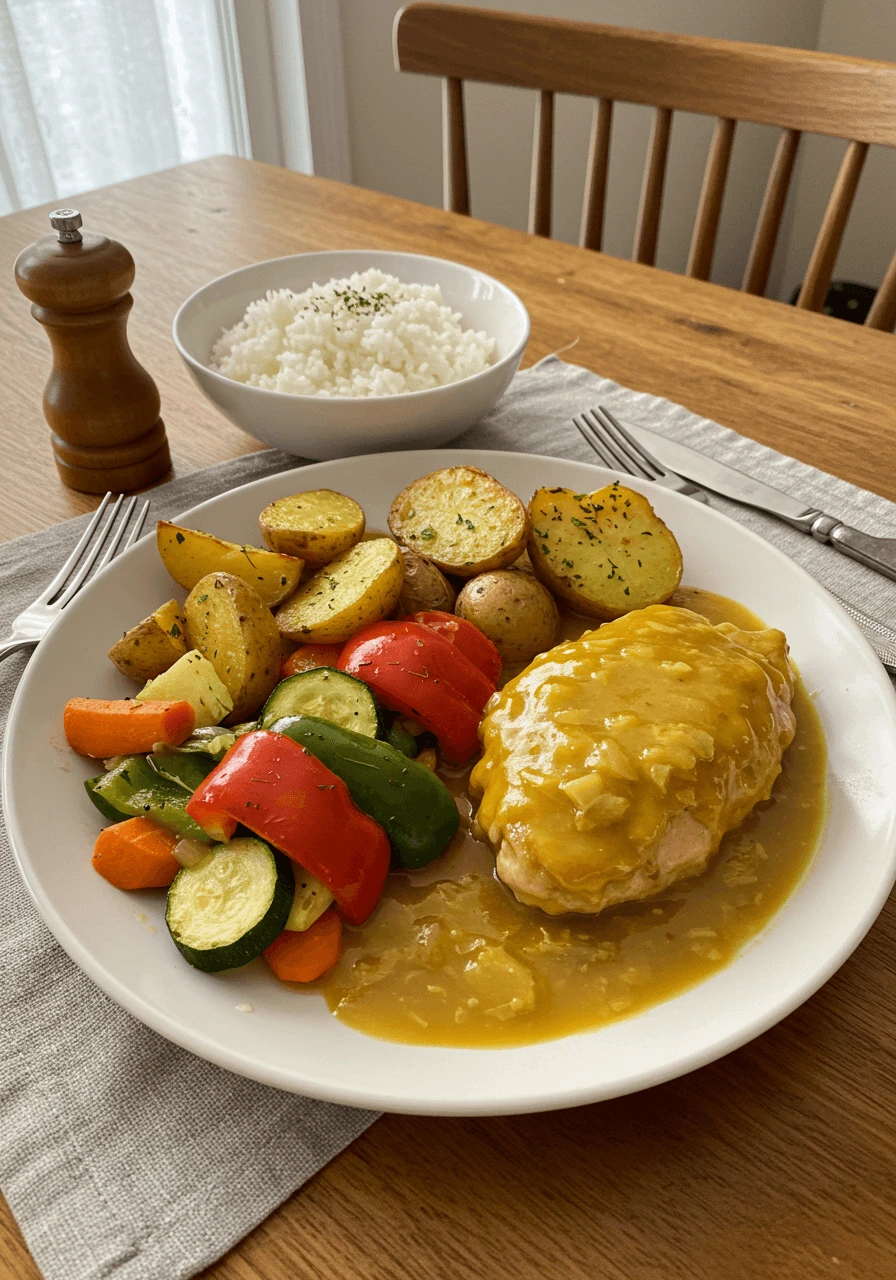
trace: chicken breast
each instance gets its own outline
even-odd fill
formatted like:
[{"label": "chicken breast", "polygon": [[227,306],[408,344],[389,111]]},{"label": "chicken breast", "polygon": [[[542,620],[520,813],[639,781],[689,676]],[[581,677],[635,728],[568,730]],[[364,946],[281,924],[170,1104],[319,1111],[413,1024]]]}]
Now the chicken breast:
[{"label": "chicken breast", "polygon": [[784,634],[776,630],[743,632],[728,624],[713,625],[691,610],[659,605],[633,612],[543,654],[490,701],[482,726],[484,753],[471,776],[471,793],[480,797],[475,825],[496,851],[498,874],[520,901],[556,915],[565,912],[597,913],[615,903],[649,897],[676,881],[701,873],[725,834],[769,796],[796,727],[791,704],[795,684]]}]

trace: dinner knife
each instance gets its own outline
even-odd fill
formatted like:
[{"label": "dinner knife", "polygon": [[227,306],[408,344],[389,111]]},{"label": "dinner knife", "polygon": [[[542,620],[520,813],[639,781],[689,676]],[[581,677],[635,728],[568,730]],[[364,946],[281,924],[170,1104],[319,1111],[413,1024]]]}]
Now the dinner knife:
[{"label": "dinner knife", "polygon": [[641,425],[625,420],[623,424],[656,458],[662,465],[715,492],[778,517],[791,526],[896,581],[896,538],[884,538],[865,533],[816,508],[808,506],[787,494],[734,468]]}]

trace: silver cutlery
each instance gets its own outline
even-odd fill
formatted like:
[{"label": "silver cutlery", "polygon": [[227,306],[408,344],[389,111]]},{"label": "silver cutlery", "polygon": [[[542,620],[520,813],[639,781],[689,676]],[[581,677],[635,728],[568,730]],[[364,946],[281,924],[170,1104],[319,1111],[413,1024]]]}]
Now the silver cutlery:
[{"label": "silver cutlery", "polygon": [[[648,480],[702,502],[708,502],[709,495],[705,489],[673,468],[673,460],[682,460],[693,477],[699,473],[714,474],[710,468],[718,470],[716,490],[722,493],[721,481],[728,483],[724,495],[768,511],[766,503],[736,496],[734,485],[752,486],[757,498],[763,491],[807,515],[812,514],[794,499],[698,452],[639,425],[627,429],[603,405],[572,419],[580,433],[605,466]],[[891,675],[896,675],[896,644],[893,630],[831,592],[838,603],[859,627]],[[896,553],[896,540],[872,538],[868,535],[858,534],[876,543],[890,543]],[[662,462],[633,432],[642,437],[664,457]],[[781,516],[799,529],[798,515]],[[727,471],[737,479],[733,482],[723,474]],[[896,570],[888,570],[886,575],[896,578]]]},{"label": "silver cutlery", "polygon": [[130,524],[138,499],[133,496],[123,508],[125,500],[122,494],[112,503],[113,495],[107,492],[84,532],[60,571],[38,598],[14,619],[10,636],[0,643],[0,660],[12,653],[39,643],[60,614],[91,576],[95,576],[120,553],[134,544],[140,536],[151,504],[147,500]]},{"label": "silver cutlery", "polygon": [[[896,538],[885,538],[867,534],[846,524],[840,520],[730,466],[710,458],[694,449],[639,426],[635,428],[642,452],[650,448],[653,466],[674,471],[705,488],[768,513],[891,579],[896,580]],[[631,432],[602,405],[597,411],[589,411],[594,418],[604,421],[605,428],[629,442],[636,441]]]}]

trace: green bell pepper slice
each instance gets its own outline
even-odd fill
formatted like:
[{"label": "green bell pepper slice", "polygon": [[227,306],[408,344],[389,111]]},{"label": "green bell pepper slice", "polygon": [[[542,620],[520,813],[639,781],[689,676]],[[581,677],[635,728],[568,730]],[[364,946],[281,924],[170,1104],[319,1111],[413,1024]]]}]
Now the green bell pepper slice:
[{"label": "green bell pepper slice", "polygon": [[345,782],[355,805],[382,826],[389,838],[396,861],[406,868],[421,868],[444,852],[459,826],[459,814],[454,800],[442,781],[426,767],[411,760],[386,742],[362,735],[313,716],[287,716],[273,723],[270,731],[288,735]]},{"label": "green bell pepper slice", "polygon": [[104,816],[116,821],[135,816],[148,817],[181,838],[188,838],[209,844],[214,842],[185,811],[192,794],[182,785],[156,772],[145,757],[137,755],[124,758],[116,767],[105,774],[86,780],[85,787],[92,802]]}]

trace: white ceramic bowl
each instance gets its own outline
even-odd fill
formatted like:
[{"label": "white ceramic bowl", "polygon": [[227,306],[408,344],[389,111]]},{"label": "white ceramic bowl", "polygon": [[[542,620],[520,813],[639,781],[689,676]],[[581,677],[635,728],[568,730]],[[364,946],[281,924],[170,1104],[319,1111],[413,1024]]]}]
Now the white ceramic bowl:
[{"label": "white ceramic bowl", "polygon": [[[320,460],[414,446],[436,446],[446,443],[480,420],[498,402],[518,368],[531,330],[525,306],[511,290],[487,274],[451,261],[407,253],[370,251],[333,251],[290,256],[258,263],[215,279],[185,300],[172,324],[175,343],[196,383],[228,418],[252,436],[294,455]],[[305,396],[261,389],[234,381],[208,367],[213,344],[223,331],[241,320],[249,303],[265,296],[267,290],[289,288],[295,291],[376,267],[409,282],[440,286],[445,302],[461,315],[463,324],[496,339],[497,361],[481,373],[442,387],[396,395],[365,398]]]}]

